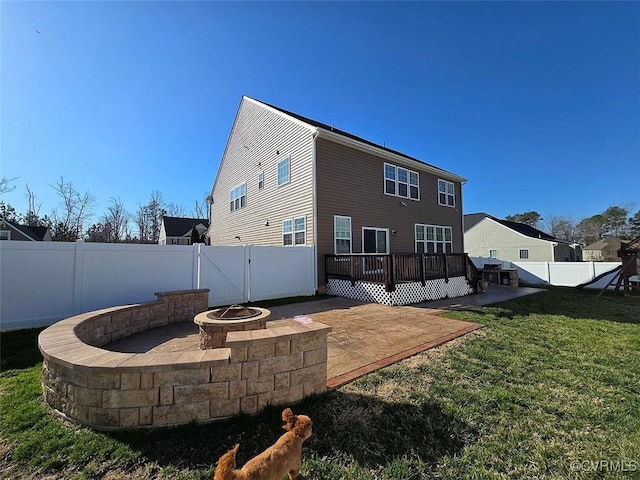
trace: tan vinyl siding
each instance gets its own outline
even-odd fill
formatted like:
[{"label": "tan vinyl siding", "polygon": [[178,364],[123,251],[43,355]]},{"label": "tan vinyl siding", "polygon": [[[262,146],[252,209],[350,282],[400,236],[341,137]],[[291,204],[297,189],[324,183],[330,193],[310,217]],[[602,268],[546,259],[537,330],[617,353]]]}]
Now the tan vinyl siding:
[{"label": "tan vinyl siding", "polygon": [[[414,167],[406,167],[419,173],[420,201],[384,194],[384,164],[393,162],[319,137],[316,141],[316,159],[318,218],[318,259],[321,284],[323,282],[324,254],[334,254],[334,215],[350,216],[352,220],[352,251],[359,254],[362,250],[362,227],[373,227],[389,229],[389,249],[391,253],[415,253],[415,223],[451,226],[453,231],[453,252],[462,252],[463,245],[461,184],[455,181],[455,207],[438,206],[437,185],[438,177],[431,173],[421,171],[418,161]],[[397,236],[390,234],[395,229]]]},{"label": "tan vinyl siding", "polygon": [[[216,178],[213,193],[212,219],[210,231],[212,245],[232,245],[245,244],[268,245],[282,245],[282,220],[304,216],[306,220],[306,245],[313,245],[313,170],[312,166],[313,142],[311,129],[247,98],[243,98]],[[246,207],[231,212],[229,206],[229,194],[232,189],[246,181]],[[277,164],[286,157],[290,157],[290,183],[277,186]],[[264,171],[264,188],[258,189],[258,172]],[[264,225],[268,219],[269,226]]]},{"label": "tan vinyl siding", "polygon": [[[489,257],[490,250],[497,250],[497,257],[502,260],[517,262],[525,262],[554,261],[553,242],[545,240],[528,237],[512,230],[511,229],[488,218],[484,218],[465,233],[465,247],[468,255],[478,257]],[[529,249],[528,259],[519,259],[519,249]]]}]

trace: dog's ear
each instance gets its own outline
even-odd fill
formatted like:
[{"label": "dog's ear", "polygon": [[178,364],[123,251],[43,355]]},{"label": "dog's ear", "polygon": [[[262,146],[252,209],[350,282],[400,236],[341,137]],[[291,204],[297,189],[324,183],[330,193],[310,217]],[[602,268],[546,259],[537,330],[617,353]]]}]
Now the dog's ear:
[{"label": "dog's ear", "polygon": [[290,408],[286,408],[282,413],[282,420],[287,423],[282,428],[288,431],[292,429],[295,425],[298,417],[294,414]]},{"label": "dog's ear", "polygon": [[310,436],[312,425],[311,419],[305,415],[300,415],[302,416],[297,417],[297,420],[293,429],[295,434],[298,436],[305,436],[305,432],[306,433],[310,434],[305,437]]}]

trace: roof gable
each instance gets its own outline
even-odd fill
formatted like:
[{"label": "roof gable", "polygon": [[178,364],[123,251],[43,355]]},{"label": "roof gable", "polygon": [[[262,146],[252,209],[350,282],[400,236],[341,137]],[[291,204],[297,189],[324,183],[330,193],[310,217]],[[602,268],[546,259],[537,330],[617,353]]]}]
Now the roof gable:
[{"label": "roof gable", "polygon": [[556,238],[542,231],[528,225],[521,223],[509,221],[497,218],[485,213],[476,213],[474,214],[468,214],[464,215],[464,226],[465,232],[486,218],[488,218],[520,234],[528,237],[547,241],[565,243],[570,243]]},{"label": "roof gable", "polygon": [[165,228],[165,232],[168,237],[181,237],[190,235],[191,232],[194,226],[201,224],[207,228],[209,227],[209,220],[205,219],[182,217],[175,217],[163,216],[162,220]]},{"label": "roof gable", "polygon": [[463,182],[467,180],[445,170],[403,153],[396,150],[391,149],[345,131],[315,120],[264,102],[248,97],[244,97],[247,99],[258,104],[260,104],[309,126],[314,127],[329,134],[335,138],[342,138],[368,147],[377,150],[381,153],[399,157],[410,162],[414,162],[431,171],[453,180]]},{"label": "roof gable", "polygon": [[43,241],[46,237],[50,227],[42,226],[31,226],[18,224],[3,218],[1,223],[4,224],[21,233],[25,236],[33,241]]}]

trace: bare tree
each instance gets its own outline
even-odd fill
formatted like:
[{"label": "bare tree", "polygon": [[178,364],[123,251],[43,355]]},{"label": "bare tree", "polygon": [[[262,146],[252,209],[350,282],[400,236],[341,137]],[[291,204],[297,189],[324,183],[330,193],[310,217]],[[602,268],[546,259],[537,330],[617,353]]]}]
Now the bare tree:
[{"label": "bare tree", "polygon": [[176,217],[186,217],[187,213],[185,207],[172,202],[166,204],[164,209],[166,215]]},{"label": "bare tree", "polygon": [[52,187],[56,193],[60,198],[60,211],[54,209],[53,214],[54,231],[53,236],[54,240],[61,241],[74,241],[80,238],[83,231],[83,227],[93,215],[93,211],[95,199],[88,191],[82,194],[77,191],[70,182],[65,182],[64,178],[60,177],[58,183]]},{"label": "bare tree", "polygon": [[102,223],[104,226],[108,226],[107,242],[115,242],[113,243],[123,242],[129,235],[128,223],[131,216],[118,196],[118,198],[111,197],[110,204],[107,208],[107,212],[102,219]]},{"label": "bare tree", "polygon": [[576,232],[575,234],[576,226],[575,221],[567,217],[561,216],[550,216],[546,222],[547,231],[553,236],[559,239],[571,242],[575,241]]},{"label": "bare tree", "polygon": [[4,177],[0,178],[0,194],[9,193],[7,192],[13,191],[16,187],[17,186],[11,184],[17,179],[17,177],[11,178]]},{"label": "bare tree", "polygon": [[166,214],[165,206],[165,202],[161,194],[158,190],[154,190],[148,202],[144,205],[140,205],[134,216],[134,221],[138,229],[139,241],[142,243],[157,243],[159,238],[162,216]]}]

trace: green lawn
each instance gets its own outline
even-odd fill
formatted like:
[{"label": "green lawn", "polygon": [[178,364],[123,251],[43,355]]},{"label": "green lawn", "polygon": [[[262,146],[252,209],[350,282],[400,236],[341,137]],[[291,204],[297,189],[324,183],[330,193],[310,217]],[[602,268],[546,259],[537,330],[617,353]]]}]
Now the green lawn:
[{"label": "green lawn", "polygon": [[[487,328],[364,377],[331,393],[312,397],[293,407],[294,411],[310,415],[314,422],[314,435],[304,445],[303,479],[329,479],[517,478],[640,478],[640,299],[571,289],[555,289],[496,305],[447,314],[455,318],[482,323]],[[240,442],[239,464],[272,443],[281,432],[280,408],[270,408],[256,417],[244,416],[204,426],[192,425],[175,429],[105,434],[63,424],[48,411],[41,401],[40,359],[35,347],[36,329],[2,334],[2,370],[0,378],[0,478],[210,479],[216,459],[236,442]]]}]

